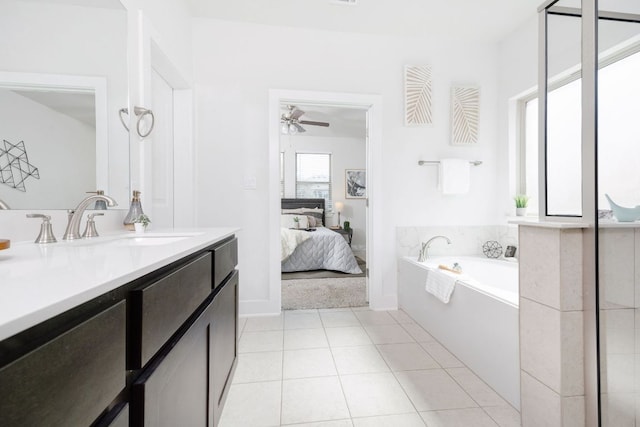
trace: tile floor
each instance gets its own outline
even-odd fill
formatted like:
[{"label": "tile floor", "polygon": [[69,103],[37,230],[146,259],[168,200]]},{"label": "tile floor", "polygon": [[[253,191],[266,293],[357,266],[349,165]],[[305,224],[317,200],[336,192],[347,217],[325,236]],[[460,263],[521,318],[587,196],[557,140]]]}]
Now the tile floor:
[{"label": "tile floor", "polygon": [[313,426],[340,427],[354,426],[503,427],[520,426],[519,413],[402,311],[373,312],[367,308],[285,311],[281,316],[241,318],[238,364],[219,427]]}]

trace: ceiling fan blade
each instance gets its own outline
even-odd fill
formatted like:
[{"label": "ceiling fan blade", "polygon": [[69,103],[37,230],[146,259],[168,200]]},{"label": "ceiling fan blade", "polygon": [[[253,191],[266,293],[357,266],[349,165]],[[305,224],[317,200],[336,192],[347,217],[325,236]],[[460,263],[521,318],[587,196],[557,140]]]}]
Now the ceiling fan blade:
[{"label": "ceiling fan blade", "polygon": [[301,126],[297,123],[291,123],[291,125],[292,125],[296,128],[298,132],[302,133],[307,131]]},{"label": "ceiling fan blade", "polygon": [[296,120],[300,118],[305,113],[304,111],[297,108],[294,108],[291,112],[290,118],[294,120]]},{"label": "ceiling fan blade", "polygon": [[309,125],[320,126],[325,127],[329,127],[330,125],[330,124],[326,122],[309,121],[301,120],[303,121],[299,121],[299,123]]}]

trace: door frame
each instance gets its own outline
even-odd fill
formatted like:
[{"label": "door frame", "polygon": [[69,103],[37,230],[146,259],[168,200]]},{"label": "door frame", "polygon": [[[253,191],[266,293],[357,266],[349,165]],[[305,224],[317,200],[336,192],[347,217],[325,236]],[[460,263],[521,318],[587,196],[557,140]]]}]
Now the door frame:
[{"label": "door frame", "polygon": [[269,169],[269,193],[268,204],[269,218],[268,222],[269,236],[268,248],[269,266],[268,276],[269,284],[269,312],[278,314],[281,310],[281,297],[280,222],[280,104],[306,104],[354,107],[366,110],[367,122],[366,164],[367,176],[367,184],[366,243],[368,278],[367,277],[369,306],[373,309],[383,309],[388,308],[383,297],[382,272],[380,267],[383,263],[381,257],[381,251],[376,250],[376,243],[382,241],[382,209],[380,205],[382,184],[381,180],[382,150],[382,99],[380,95],[368,94],[287,90],[271,89],[269,93],[269,149],[268,153]]}]

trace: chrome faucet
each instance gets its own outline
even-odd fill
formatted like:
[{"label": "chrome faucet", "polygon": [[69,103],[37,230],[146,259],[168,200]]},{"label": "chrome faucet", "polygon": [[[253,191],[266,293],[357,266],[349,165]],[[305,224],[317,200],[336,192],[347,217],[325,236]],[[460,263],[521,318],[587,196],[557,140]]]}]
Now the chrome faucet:
[{"label": "chrome faucet", "polygon": [[0,199],[0,210],[9,210],[10,208],[8,204],[7,203]]},{"label": "chrome faucet", "polygon": [[445,236],[439,235],[433,237],[426,242],[422,243],[422,248],[420,251],[418,259],[419,262],[423,262],[427,260],[428,258],[428,250],[430,246],[433,241],[439,238],[445,239],[447,242],[447,244],[451,244],[451,243],[450,239]]},{"label": "chrome faucet", "polygon": [[73,240],[81,238],[81,235],[79,229],[83,214],[87,207],[95,201],[102,200],[106,202],[108,207],[112,207],[117,206],[117,202],[112,198],[105,195],[98,194],[89,196],[82,200],[69,216],[68,224],[62,240]]}]

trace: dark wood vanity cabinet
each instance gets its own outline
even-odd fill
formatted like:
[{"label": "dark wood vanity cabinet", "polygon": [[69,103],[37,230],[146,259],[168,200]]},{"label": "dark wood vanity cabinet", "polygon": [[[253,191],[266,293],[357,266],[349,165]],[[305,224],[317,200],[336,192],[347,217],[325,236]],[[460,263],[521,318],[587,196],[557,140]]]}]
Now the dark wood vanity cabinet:
[{"label": "dark wood vanity cabinet", "polygon": [[72,313],[65,313],[0,344],[0,349],[16,347],[16,343],[25,343],[45,332],[47,342],[34,348],[29,348],[9,362],[0,364],[0,426],[91,426],[95,427],[158,426],[195,426],[212,427],[218,424],[237,358],[238,276],[237,265],[237,239],[229,238],[160,269],[79,307]]}]

